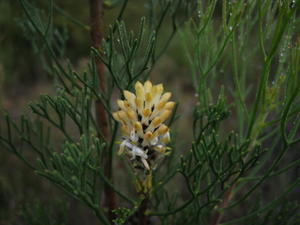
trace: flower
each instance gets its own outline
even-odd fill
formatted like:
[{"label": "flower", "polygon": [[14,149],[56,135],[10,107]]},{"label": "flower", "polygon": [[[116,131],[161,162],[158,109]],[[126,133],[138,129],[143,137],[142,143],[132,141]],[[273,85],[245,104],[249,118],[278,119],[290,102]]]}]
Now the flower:
[{"label": "flower", "polygon": [[121,123],[122,141],[119,150],[119,155],[124,153],[130,156],[131,161],[135,163],[135,168],[145,168],[150,171],[156,159],[167,154],[169,149],[166,144],[171,141],[170,140],[169,128],[164,123],[170,116],[175,105],[175,102],[168,100],[172,97],[170,92],[163,93],[164,89],[162,84],[154,85],[149,81],[145,81],[144,86],[141,82],[136,82],[135,87],[135,94],[126,90],[123,93],[126,100],[118,100],[117,103],[120,108],[120,111],[114,112],[113,116],[115,120]]}]

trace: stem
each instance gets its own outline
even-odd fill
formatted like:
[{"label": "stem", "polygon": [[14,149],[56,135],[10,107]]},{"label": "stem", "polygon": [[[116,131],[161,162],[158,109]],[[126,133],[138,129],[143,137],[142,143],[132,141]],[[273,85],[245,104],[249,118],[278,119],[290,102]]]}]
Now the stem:
[{"label": "stem", "polygon": [[146,178],[141,178],[143,179],[138,178],[137,182],[139,183],[139,188],[137,188],[139,196],[140,196],[141,200],[141,201],[137,210],[136,215],[135,215],[138,221],[137,225],[148,225],[149,223],[149,217],[147,213],[147,212],[149,205],[150,199],[150,195],[152,188],[152,175],[151,173],[147,175]]},{"label": "stem", "polygon": [[146,212],[148,208],[149,200],[149,195],[146,195],[144,199],[142,201],[139,207],[137,214],[139,222],[139,225],[145,225],[149,224],[148,221],[148,215],[147,217]]},{"label": "stem", "polygon": [[[104,30],[103,21],[103,0],[89,0],[90,10],[90,20],[92,47],[96,49],[100,48],[103,37]],[[109,132],[107,114],[106,116],[104,105],[98,100],[95,101],[96,120],[102,134],[104,138],[108,141],[110,137]],[[115,217],[112,210],[116,208],[115,194],[111,187],[105,184],[104,187],[104,207],[108,209],[107,216],[111,222]],[[95,60],[96,70],[99,80],[99,86],[102,93],[105,93],[106,89],[105,76],[104,66],[100,59],[96,58]],[[104,168],[104,174],[111,183],[112,181],[112,155],[107,148],[104,158],[103,162]]]},{"label": "stem", "polygon": [[[220,210],[226,207],[228,204],[230,200],[232,191],[235,189],[235,184],[233,184],[225,193],[222,201],[220,205],[219,206],[219,210]],[[219,212],[215,212],[217,213],[213,216],[212,220],[211,225],[218,225],[221,221],[224,214]]]}]

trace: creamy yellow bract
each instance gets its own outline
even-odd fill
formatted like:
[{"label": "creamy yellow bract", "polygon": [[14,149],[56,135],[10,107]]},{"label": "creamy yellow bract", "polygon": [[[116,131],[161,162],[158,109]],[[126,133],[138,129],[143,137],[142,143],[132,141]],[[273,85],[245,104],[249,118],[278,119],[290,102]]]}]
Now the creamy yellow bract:
[{"label": "creamy yellow bract", "polygon": [[123,138],[119,150],[119,154],[125,153],[130,156],[131,161],[135,162],[135,167],[141,167],[149,170],[153,167],[153,162],[158,158],[167,154],[167,147],[166,145],[170,140],[169,128],[164,123],[168,118],[170,116],[175,105],[175,102],[169,101],[171,94],[170,92],[163,93],[164,88],[162,84],[154,85],[149,81],[145,81],[144,86],[141,82],[136,82],[135,87],[135,94],[125,90],[124,93],[125,100],[118,100],[117,103],[120,108],[120,111],[114,112],[113,115],[114,119],[121,123],[121,129]]}]

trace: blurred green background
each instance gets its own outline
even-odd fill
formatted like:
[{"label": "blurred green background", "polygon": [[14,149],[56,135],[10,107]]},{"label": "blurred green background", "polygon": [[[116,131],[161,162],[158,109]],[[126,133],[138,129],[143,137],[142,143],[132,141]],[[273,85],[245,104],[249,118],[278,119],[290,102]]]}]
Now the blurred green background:
[{"label": "blurred green background", "polygon": [[[83,224],[97,224],[97,218],[77,201],[70,199],[47,181],[36,175],[13,155],[0,149],[0,225],[17,224],[66,224],[63,222],[68,220],[68,224],[76,225]],[[27,111],[27,103],[34,100],[42,93],[55,93],[52,77],[46,72],[43,61],[43,50],[36,48],[23,28],[23,13],[22,9],[17,1],[0,0],[0,108],[4,108],[17,119],[23,113]],[[78,22],[70,21],[56,9],[54,13],[54,23],[56,27],[61,29],[65,35],[66,41],[65,54],[77,70],[83,70],[87,66],[91,45],[89,32],[75,23],[79,22],[85,25],[89,25],[89,6],[87,0],[79,0],[75,2],[71,0],[57,1],[57,5]],[[196,102],[190,79],[188,75],[189,70],[187,64],[179,38],[175,36],[168,50],[157,63],[151,75],[151,79],[154,83],[163,82],[166,89],[172,91],[176,98],[188,105],[192,105]],[[130,0],[124,15],[124,20],[128,28],[135,30],[141,17],[146,15],[147,9],[144,1]],[[192,107],[181,107],[180,112],[183,119],[175,126],[179,127],[183,126],[188,130],[191,123]],[[104,17],[106,30],[115,19],[120,9],[120,3],[114,7],[105,9]],[[191,141],[191,131],[183,133],[185,137],[181,137],[183,146]],[[46,1],[35,1],[40,8],[48,9],[50,3]],[[39,214],[55,218],[57,221],[46,221],[35,217]],[[168,35],[168,29],[163,28],[161,35]]]},{"label": "blurred green background", "polygon": [[[19,224],[65,224],[64,220],[68,224],[76,225],[87,224],[97,224],[95,216],[80,203],[74,200],[70,199],[47,181],[38,176],[19,161],[15,156],[0,149],[0,225]],[[41,93],[55,93],[52,77],[46,72],[43,61],[43,49],[36,49],[27,34],[23,32],[23,13],[18,1],[0,0],[0,108],[6,108],[15,119],[27,110],[26,106],[28,102],[38,98]],[[190,75],[191,71],[184,52],[180,37],[176,35],[165,54],[158,61],[150,76],[154,83],[163,82],[166,89],[172,91],[175,99],[180,102],[179,111],[180,118],[172,128],[174,138],[181,138],[176,149],[182,149],[182,153],[189,150],[192,137],[191,126],[192,122],[193,106],[197,102]],[[77,70],[84,70],[88,64],[91,43],[89,33],[79,25],[69,20],[57,10],[54,12],[55,26],[62,30],[66,39],[65,54]],[[86,0],[66,0],[62,1],[56,1],[58,6],[75,19],[83,24],[89,24],[89,6]],[[141,16],[145,15],[147,9],[144,1],[136,0],[130,0],[124,16],[125,23],[131,29],[135,29]],[[121,6],[117,4],[114,8],[105,8],[105,30],[114,21]],[[232,81],[229,76],[232,72],[232,68],[224,58],[224,65],[220,70],[226,78],[221,82],[231,87]],[[34,218],[35,214],[44,214],[55,217],[58,222],[39,223],[39,218]],[[299,175],[299,171],[295,170],[289,177],[282,178],[277,185],[278,188],[287,181]],[[259,57],[252,60],[253,75],[257,74]],[[221,8],[221,1],[219,1],[214,19],[218,21]],[[227,126],[228,130],[236,126],[234,119],[230,119]],[[37,1],[40,7],[47,9],[48,1]],[[272,193],[272,185],[266,185],[262,191]],[[161,35],[168,36],[168,29],[162,29]],[[27,207],[27,203],[32,203],[35,207]],[[256,80],[255,75],[248,80]],[[249,49],[253,47],[249,45]]]}]

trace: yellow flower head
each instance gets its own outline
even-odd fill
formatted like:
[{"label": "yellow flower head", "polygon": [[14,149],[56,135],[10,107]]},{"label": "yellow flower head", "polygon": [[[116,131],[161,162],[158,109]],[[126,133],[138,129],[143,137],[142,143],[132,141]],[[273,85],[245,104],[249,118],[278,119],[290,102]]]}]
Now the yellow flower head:
[{"label": "yellow flower head", "polygon": [[131,160],[137,163],[137,167],[141,167],[139,164],[143,165],[147,170],[150,170],[153,161],[160,156],[164,156],[168,149],[166,145],[170,140],[169,129],[164,123],[170,116],[175,105],[175,102],[169,101],[171,94],[170,92],[163,93],[163,84],[153,85],[150,81],[146,81],[143,86],[141,82],[136,82],[135,87],[135,94],[125,90],[123,93],[126,100],[118,100],[117,103],[120,108],[120,111],[114,112],[113,115],[114,119],[121,123],[121,129],[123,140],[120,145],[119,154],[125,153],[131,157]]}]

